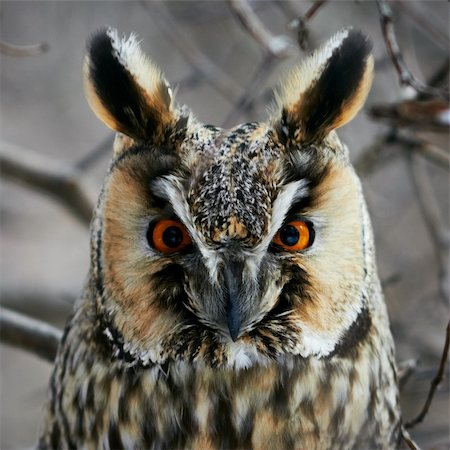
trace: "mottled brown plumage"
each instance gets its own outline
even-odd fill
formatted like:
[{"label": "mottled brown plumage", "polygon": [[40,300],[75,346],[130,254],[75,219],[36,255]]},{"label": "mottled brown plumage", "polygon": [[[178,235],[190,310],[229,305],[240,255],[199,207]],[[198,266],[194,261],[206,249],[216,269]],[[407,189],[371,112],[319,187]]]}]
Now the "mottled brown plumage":
[{"label": "mottled brown plumage", "polygon": [[372,78],[373,62],[368,41],[360,32],[342,30],[290,74],[277,93],[279,109],[267,123],[248,123],[229,130],[199,124],[186,108],[176,107],[166,80],[142,54],[134,38],[121,41],[114,30],[101,31],[91,40],[85,66],[86,93],[94,112],[117,133],[113,159],[93,218],[90,279],[63,336],[50,385],[50,400],[39,448],[170,449],[248,448],[261,449],[390,449],[398,447],[400,421],[393,344],[376,268],[371,227],[359,181],[349,161],[348,151],[333,130],[352,119],[365,101]]}]

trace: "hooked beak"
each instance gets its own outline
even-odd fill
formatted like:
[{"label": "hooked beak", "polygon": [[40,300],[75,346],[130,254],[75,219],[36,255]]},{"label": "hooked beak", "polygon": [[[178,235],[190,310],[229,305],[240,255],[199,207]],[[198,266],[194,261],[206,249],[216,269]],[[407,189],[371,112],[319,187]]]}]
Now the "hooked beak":
[{"label": "hooked beak", "polygon": [[242,281],[242,277],[244,266],[244,264],[235,260],[230,260],[224,270],[224,277],[226,301],[226,315],[227,323],[231,338],[234,342],[238,339],[241,326],[242,317],[240,305],[239,306]]}]

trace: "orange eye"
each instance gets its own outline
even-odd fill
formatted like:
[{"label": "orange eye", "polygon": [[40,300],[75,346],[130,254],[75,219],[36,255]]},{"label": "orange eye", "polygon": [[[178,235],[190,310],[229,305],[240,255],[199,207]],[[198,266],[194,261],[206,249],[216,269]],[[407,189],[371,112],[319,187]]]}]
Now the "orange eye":
[{"label": "orange eye", "polygon": [[293,251],[297,251],[302,250],[308,247],[312,242],[312,237],[311,232],[308,226],[305,222],[299,221],[292,221],[283,226],[276,234],[273,240],[274,243],[279,246],[286,250]]},{"label": "orange eye", "polygon": [[182,251],[191,245],[192,243],[191,239],[184,225],[177,221],[168,219],[164,219],[151,226],[150,226],[147,237],[150,245],[156,250],[165,254],[169,254]]}]

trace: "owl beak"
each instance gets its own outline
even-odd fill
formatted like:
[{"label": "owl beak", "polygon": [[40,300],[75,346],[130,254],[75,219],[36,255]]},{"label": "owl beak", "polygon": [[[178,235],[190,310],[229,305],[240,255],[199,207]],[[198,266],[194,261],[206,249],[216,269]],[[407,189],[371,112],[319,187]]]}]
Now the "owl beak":
[{"label": "owl beak", "polygon": [[231,260],[227,265],[224,271],[224,281],[226,292],[226,315],[227,323],[231,338],[234,342],[238,339],[241,326],[241,313],[239,305],[239,295],[241,290],[243,267],[243,263]]}]

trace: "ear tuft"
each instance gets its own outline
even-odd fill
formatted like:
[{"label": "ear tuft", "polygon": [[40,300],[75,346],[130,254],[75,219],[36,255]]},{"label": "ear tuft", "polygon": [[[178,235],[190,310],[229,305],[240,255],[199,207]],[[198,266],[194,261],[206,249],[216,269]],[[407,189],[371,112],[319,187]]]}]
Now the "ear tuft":
[{"label": "ear tuft", "polygon": [[306,144],[323,139],[328,133],[350,121],[357,113],[363,105],[370,89],[373,77],[373,58],[371,52],[372,44],[361,32],[349,29],[345,29],[340,31],[290,73],[277,94],[278,102],[283,129],[288,129],[289,136],[297,142]]},{"label": "ear tuft", "polygon": [[154,140],[162,139],[167,129],[172,126],[176,120],[175,115],[171,109],[171,91],[166,81],[159,70],[148,59],[142,52],[134,34],[127,39],[120,39],[116,30],[108,28],[100,31],[93,36],[88,45],[84,66],[84,74],[85,90],[88,102],[94,112],[107,126],[136,140]]}]

